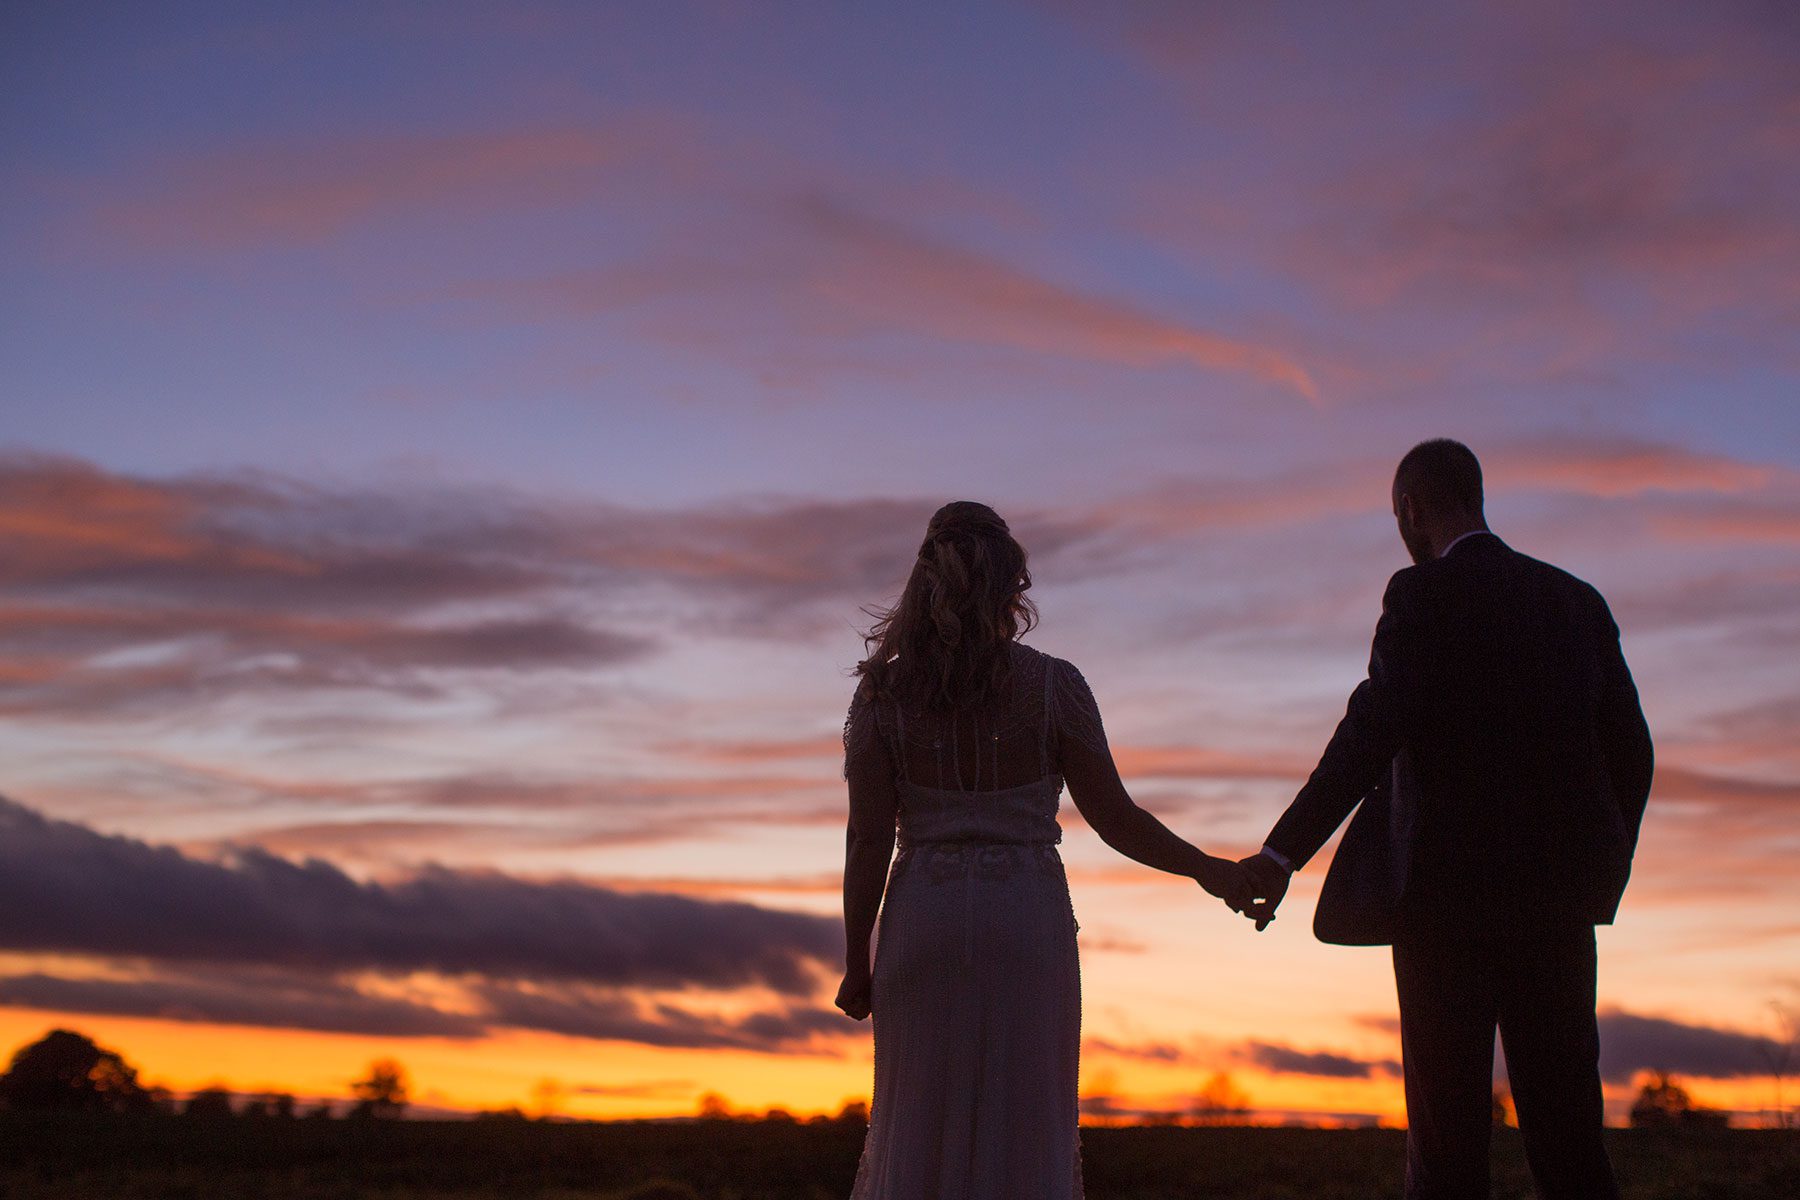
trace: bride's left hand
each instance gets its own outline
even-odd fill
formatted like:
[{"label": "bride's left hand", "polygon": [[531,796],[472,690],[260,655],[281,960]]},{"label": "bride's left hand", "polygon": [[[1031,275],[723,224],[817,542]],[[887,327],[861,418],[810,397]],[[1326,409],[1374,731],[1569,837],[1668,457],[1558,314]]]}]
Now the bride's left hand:
[{"label": "bride's left hand", "polygon": [[859,1021],[868,1017],[871,1010],[870,998],[872,981],[868,973],[854,972],[846,974],[834,1001],[837,1007],[850,1017]]},{"label": "bride's left hand", "polygon": [[1253,904],[1254,890],[1251,877],[1247,869],[1237,862],[1207,855],[1203,865],[1195,880],[1210,894],[1221,899],[1234,911],[1243,913]]}]

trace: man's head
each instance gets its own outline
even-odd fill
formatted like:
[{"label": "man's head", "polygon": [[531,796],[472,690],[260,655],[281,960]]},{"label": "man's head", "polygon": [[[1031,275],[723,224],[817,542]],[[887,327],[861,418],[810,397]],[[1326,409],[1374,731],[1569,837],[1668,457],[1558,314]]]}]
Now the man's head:
[{"label": "man's head", "polygon": [[1401,536],[1415,563],[1425,563],[1438,557],[1452,540],[1472,530],[1486,529],[1481,468],[1475,455],[1464,445],[1451,439],[1435,439],[1415,445],[1398,464],[1392,487],[1393,510]]}]

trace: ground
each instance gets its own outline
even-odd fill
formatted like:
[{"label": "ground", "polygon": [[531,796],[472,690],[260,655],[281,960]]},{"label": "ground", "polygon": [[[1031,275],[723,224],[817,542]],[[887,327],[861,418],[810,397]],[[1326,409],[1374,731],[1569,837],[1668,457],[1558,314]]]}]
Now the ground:
[{"label": "ground", "polygon": [[[739,1122],[567,1124],[526,1121],[340,1121],[142,1116],[0,1114],[0,1197],[4,1200],[220,1200],[254,1196],[260,1200],[845,1200],[853,1175],[863,1129],[854,1123]],[[1388,1130],[1109,1128],[1082,1131],[1089,1200],[1356,1200],[1399,1195],[1403,1134]],[[1627,1200],[1789,1200],[1800,1195],[1800,1136],[1778,1131],[1677,1131],[1662,1133],[1614,1131],[1611,1145]],[[1531,1195],[1515,1133],[1505,1130],[1496,1141],[1497,1200]]]}]

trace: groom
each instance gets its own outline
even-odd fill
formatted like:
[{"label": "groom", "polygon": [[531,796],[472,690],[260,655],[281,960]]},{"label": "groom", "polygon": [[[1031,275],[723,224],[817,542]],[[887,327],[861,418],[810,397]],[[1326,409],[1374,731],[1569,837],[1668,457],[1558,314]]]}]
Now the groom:
[{"label": "groom", "polygon": [[1550,1199],[1613,1200],[1618,1194],[1602,1140],[1594,925],[1612,923],[1626,883],[1653,772],[1650,738],[1607,604],[1586,582],[1513,550],[1485,526],[1481,471],[1474,453],[1458,442],[1436,439],[1416,446],[1400,461],[1392,486],[1392,510],[1415,565],[1394,575],[1387,586],[1368,669],[1314,772],[1247,866],[1265,903],[1250,913],[1264,928],[1285,893],[1291,871],[1304,867],[1367,793],[1391,778],[1392,852],[1401,882],[1387,914],[1398,995],[1408,1122],[1407,1199],[1487,1197],[1493,1039],[1499,1028],[1521,1134],[1539,1194]]}]

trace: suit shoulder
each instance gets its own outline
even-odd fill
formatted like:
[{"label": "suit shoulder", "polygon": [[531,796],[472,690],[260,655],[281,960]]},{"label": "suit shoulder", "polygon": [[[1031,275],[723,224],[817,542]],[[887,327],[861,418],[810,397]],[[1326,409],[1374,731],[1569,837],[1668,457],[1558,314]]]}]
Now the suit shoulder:
[{"label": "suit shoulder", "polygon": [[1384,590],[1383,607],[1391,607],[1396,603],[1403,603],[1418,595],[1428,587],[1433,568],[1439,565],[1435,562],[1411,565],[1400,569],[1391,576]]},{"label": "suit shoulder", "polygon": [[1595,586],[1565,569],[1520,553],[1518,557],[1525,569],[1541,580],[1543,585],[1564,597],[1571,610],[1578,611],[1599,630],[1616,629],[1608,602]]},{"label": "suit shoulder", "polygon": [[1519,558],[1526,567],[1557,586],[1603,608],[1606,602],[1598,589],[1592,584],[1561,567],[1520,553]]}]

